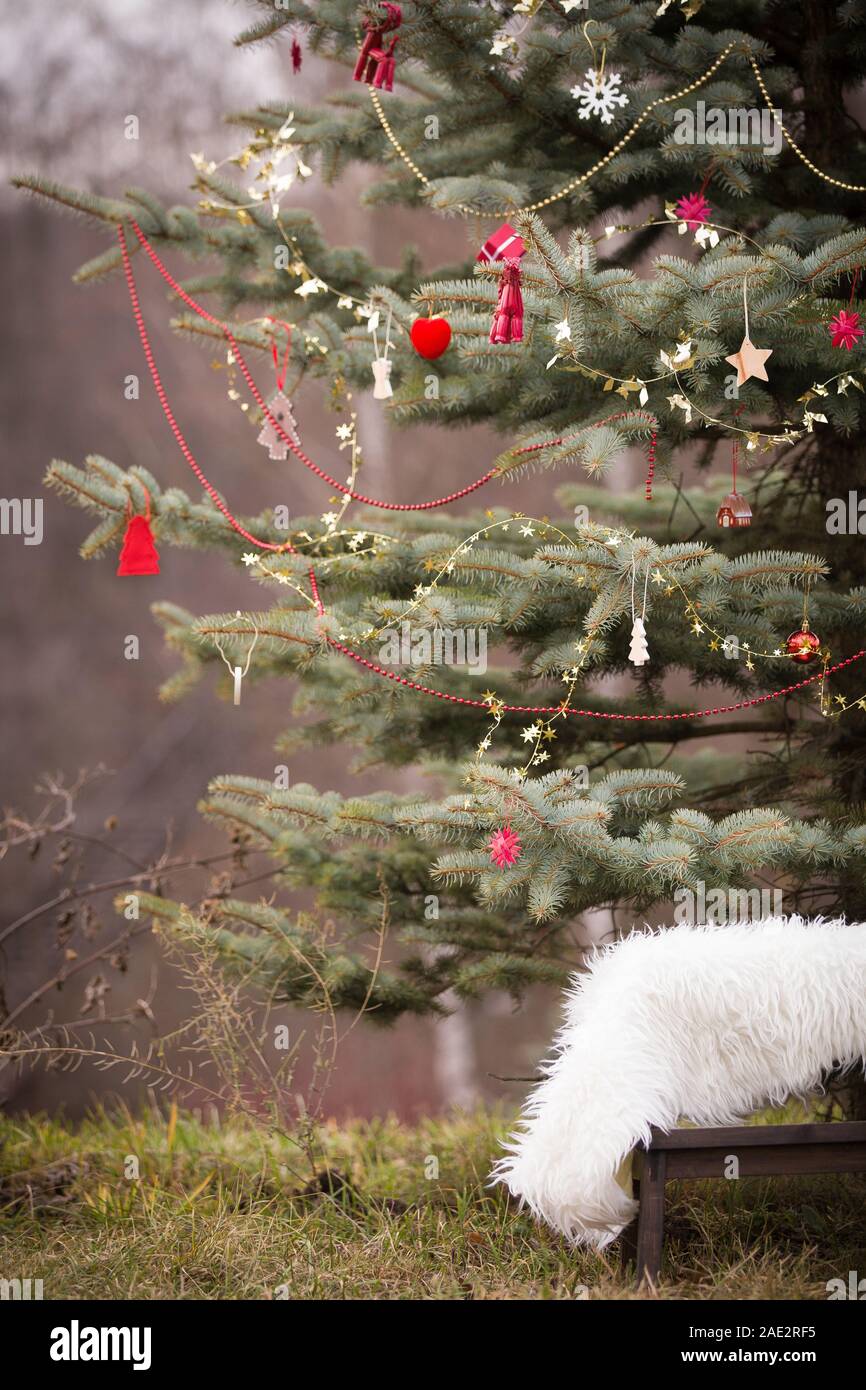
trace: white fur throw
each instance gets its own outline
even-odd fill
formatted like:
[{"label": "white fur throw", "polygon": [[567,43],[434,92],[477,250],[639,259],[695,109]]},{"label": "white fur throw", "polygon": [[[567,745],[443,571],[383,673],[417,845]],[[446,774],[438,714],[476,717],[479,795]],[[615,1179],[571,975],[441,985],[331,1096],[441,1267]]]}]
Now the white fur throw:
[{"label": "white fur throw", "polygon": [[682,1118],[703,1125],[732,1124],[757,1107],[816,1091],[829,1068],[866,1062],[866,926],[791,917],[750,924],[674,928],[646,934],[637,933],[595,954],[587,974],[575,976],[566,998],[565,1019],[543,1079],[528,1098],[521,1124],[493,1176],[569,1240],[604,1248],[630,1222],[638,1206],[617,1181],[617,1173],[637,1143],[649,1139],[651,1125],[669,1131]]}]

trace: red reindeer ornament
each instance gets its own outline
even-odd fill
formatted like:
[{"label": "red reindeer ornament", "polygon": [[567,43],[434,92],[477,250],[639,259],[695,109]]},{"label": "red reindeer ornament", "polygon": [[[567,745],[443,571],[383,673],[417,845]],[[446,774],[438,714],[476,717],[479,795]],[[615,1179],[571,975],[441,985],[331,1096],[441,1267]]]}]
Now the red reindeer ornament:
[{"label": "red reindeer ornament", "polygon": [[385,48],[385,34],[393,30],[397,30],[402,22],[401,5],[384,0],[380,7],[387,12],[385,18],[379,21],[366,19],[362,22],[366,32],[353,75],[355,81],[363,81],[376,88],[392,92],[395,72],[395,51],[399,36],[394,33],[389,45]]}]

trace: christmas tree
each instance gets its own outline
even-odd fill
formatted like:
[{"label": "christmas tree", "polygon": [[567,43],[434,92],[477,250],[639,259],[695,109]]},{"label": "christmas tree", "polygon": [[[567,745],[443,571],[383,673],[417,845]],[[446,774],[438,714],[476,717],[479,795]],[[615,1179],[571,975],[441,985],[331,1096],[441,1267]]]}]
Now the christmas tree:
[{"label": "christmas tree", "polygon": [[[374,1020],[442,1010],[449,989],[462,998],[563,980],[580,957],[574,929],[587,910],[614,903],[637,925],[684,893],[732,895],[776,885],[786,910],[866,915],[866,670],[858,488],[866,420],[860,298],[865,251],[866,140],[847,103],[866,72],[866,8],[860,3],[634,3],[568,0],[408,0],[400,6],[333,0],[280,0],[238,42],[292,42],[335,63],[346,80],[337,98],[314,110],[281,93],[231,117],[244,141],[233,162],[194,157],[198,203],[167,209],[141,188],[105,199],[25,176],[17,183],[108,226],[113,243],[79,272],[82,282],[113,275],[138,314],[136,279],[161,272],[165,253],[220,258],[219,273],[185,279],[177,331],[219,346],[258,427],[288,442],[286,468],[315,467],[338,508],[283,529],[273,514],[244,518],[244,498],[177,486],[191,457],[173,384],[150,371],[180,448],[161,476],[100,458],[51,464],[48,483],[99,518],[84,554],[117,549],[130,511],[149,510],[156,543],[216,549],[258,583],[249,613],[193,615],[179,603],[155,609],[183,668],[164,694],[174,699],[223,658],[292,685],[304,722],[279,744],[350,742],[368,767],[424,766],[436,794],[347,796],[215,770],[203,814],[271,847],[287,887],[309,887],[340,931],[325,933],[275,900],[222,900],[202,924],[162,897],[142,901],[164,927],[219,934],[227,962],[254,963],[283,999],[368,1007]],[[412,506],[371,505],[352,400],[373,387],[376,362],[384,413],[393,429],[487,422],[501,434],[501,450],[448,499],[431,489]],[[365,196],[384,218],[395,203],[466,221],[467,258],[421,275],[411,253],[400,266],[376,267],[361,250],[329,247],[303,203],[309,178],[337,184],[354,161],[379,169]],[[342,413],[332,456],[310,459],[267,411],[270,355],[292,382],[312,376]],[[513,514],[509,482],[537,471],[535,516]],[[384,917],[402,946],[371,980],[371,949]],[[642,610],[650,659],[629,664],[632,625]],[[613,492],[603,481],[629,448],[631,487]]]}]

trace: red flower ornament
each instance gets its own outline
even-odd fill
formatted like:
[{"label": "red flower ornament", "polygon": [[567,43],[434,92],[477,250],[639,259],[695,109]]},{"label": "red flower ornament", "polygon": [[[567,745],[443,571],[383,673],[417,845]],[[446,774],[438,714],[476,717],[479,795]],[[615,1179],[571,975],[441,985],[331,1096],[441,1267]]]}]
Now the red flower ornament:
[{"label": "red flower ornament", "polygon": [[522,849],[518,834],[511,829],[509,824],[501,829],[496,831],[488,843],[491,861],[499,867],[504,869],[516,863],[520,856]]},{"label": "red flower ornament", "polygon": [[849,352],[863,335],[864,331],[859,325],[860,321],[859,313],[841,309],[828,326],[834,348],[843,347]]},{"label": "red flower ornament", "polygon": [[699,226],[709,220],[712,210],[710,205],[701,193],[691,193],[680,198],[674,209],[679,219],[686,222],[689,230],[693,232],[697,230]]}]

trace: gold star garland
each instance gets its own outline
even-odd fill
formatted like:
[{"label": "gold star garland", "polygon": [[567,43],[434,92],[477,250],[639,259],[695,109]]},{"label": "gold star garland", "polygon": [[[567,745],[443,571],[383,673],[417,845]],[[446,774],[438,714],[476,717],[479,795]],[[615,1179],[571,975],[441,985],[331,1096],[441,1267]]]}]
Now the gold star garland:
[{"label": "gold star garland", "polygon": [[[530,518],[518,512],[505,519],[491,520],[460,542],[439,567],[431,558],[425,564],[436,572],[427,584],[418,583],[412,601],[399,612],[386,610],[383,624],[353,635],[340,632],[340,640],[350,639],[360,647],[378,640],[396,617],[403,621],[421,608],[478,540],[491,533],[510,531],[513,525],[523,537],[534,537],[537,526],[541,540],[551,536],[573,547],[572,538],[547,518]],[[573,644],[578,658],[560,674],[566,692],[556,713],[547,718],[538,718],[522,730],[521,739],[530,745],[529,757],[517,770],[518,777],[525,778],[532,767],[548,762],[550,756],[544,745],[556,739],[555,722],[565,719],[573,705],[573,697],[599,633],[590,628]],[[725,646],[725,636],[700,612],[701,602],[693,600],[672,569],[677,560],[657,560],[650,576],[654,585],[664,585],[665,596],[679,594],[683,600],[683,613],[692,635],[703,639],[709,652],[717,652]],[[866,711],[866,695],[846,703],[839,695],[832,698],[841,707],[835,711],[826,693],[826,674],[832,655],[824,646],[816,654],[823,666],[819,686],[819,707],[822,715],[836,717],[855,707]],[[476,763],[489,751],[504,715],[504,703],[494,690],[487,689],[481,697],[490,710],[491,721],[476,749]],[[744,665],[750,673],[758,660],[793,662],[794,656],[781,647],[765,652],[743,641]],[[608,548],[639,539],[636,532],[608,527],[592,527],[592,538]],[[290,586],[312,603],[311,599],[289,578],[271,568],[266,557],[251,553],[243,557],[244,564],[257,567],[260,572]],[[315,538],[300,532],[314,546],[350,535],[366,540],[371,533],[346,530]],[[367,553],[379,554],[377,547],[394,539],[378,535]],[[809,575],[804,593],[804,618],[813,577]],[[578,588],[587,584],[583,574],[576,577]]]},{"label": "gold star garland", "polygon": [[[255,177],[266,186],[246,205],[220,203],[210,195],[200,201],[199,210],[210,215],[231,215],[249,224],[249,210],[270,199],[274,220],[286,245],[292,249],[296,259],[285,269],[302,281],[296,292],[305,298],[321,291],[337,297],[338,307],[353,308],[356,320],[369,319],[377,308],[372,298],[363,301],[330,285],[315,274],[307,264],[295,237],[283,226],[275,200],[276,161],[279,155],[294,152],[283,136],[288,122],[276,133],[262,128],[244,149],[218,164],[191,156],[202,180],[229,162],[245,170],[254,159],[262,161]],[[659,353],[669,371],[650,378],[621,378],[571,357],[574,366],[562,368],[604,381],[603,389],[624,397],[637,392],[642,405],[648,401],[647,386],[673,377],[681,390],[668,400],[670,407],[682,409],[688,423],[694,410],[704,422],[728,432],[746,435],[746,449],[755,449],[762,440],[762,451],[800,438],[802,432],[786,421],[780,434],[749,430],[704,412],[688,398],[677,373],[693,364],[690,341],[679,342],[673,355]],[[324,513],[321,519],[326,531],[318,538],[301,531],[294,538],[296,549],[306,545],[326,565],[342,555],[324,555],[322,548],[348,537],[348,548],[355,554],[379,555],[379,547],[394,543],[386,534],[339,527],[352,498],[339,497],[339,511]],[[566,716],[574,689],[591,650],[593,634],[575,643],[581,659],[562,675],[568,691],[557,714],[547,720],[538,720],[523,731],[524,741],[532,743],[531,755],[518,774],[525,777],[530,767],[549,759],[541,744],[556,738],[553,721]],[[707,80],[734,47],[733,42],[703,77],[682,92],[658,100],[645,110],[625,138],[597,165],[558,194],[523,209],[507,209],[498,216],[534,211],[564,196],[603,167],[632,135],[654,105],[684,96]],[[852,385],[863,390],[857,373],[841,372],[821,383],[815,383],[798,401],[804,404],[803,426],[811,432],[814,422],[827,418],[807,408],[812,399],[827,395],[829,386],[838,381],[837,391],[842,394]],[[494,522],[480,529],[460,545],[428,586],[418,586],[416,600],[402,616],[413,612],[453,568],[460,555],[491,529],[509,529],[509,522]],[[346,484],[353,490],[363,455],[357,436],[357,413],[351,409],[346,422],[336,428],[340,449],[351,449],[351,472]],[[721,224],[705,222],[695,230],[695,239],[702,247],[718,245],[720,231],[752,244],[761,257],[779,266],[750,236]],[[679,589],[686,600],[686,612],[694,635],[709,632],[709,650],[717,650],[723,637],[701,620],[682,585],[670,574],[669,594]],[[244,564],[255,564],[261,573],[292,589],[312,605],[311,597],[285,573],[272,570],[262,556],[246,554]],[[479,758],[487,751],[504,713],[495,692],[486,692],[493,721],[478,750]],[[846,703],[843,696],[834,697],[840,708],[834,711],[825,699],[823,674],[820,691],[822,713],[836,717],[855,707],[866,710],[866,696]],[[609,225],[596,243],[613,235],[666,224],[651,218],[642,223]],[[424,184],[428,182],[395,140],[374,90],[370,92],[389,137]],[[754,670],[753,658],[784,660],[789,655],[780,649],[770,653],[751,651],[745,642],[747,669]],[[225,360],[229,375],[228,398],[239,402],[233,353],[229,349]],[[339,376],[331,389],[335,403],[350,404],[352,397]],[[307,352],[327,353],[327,346],[301,328]],[[536,521],[545,537],[550,530],[570,544],[569,537],[547,521]],[[689,228],[669,204],[666,213],[667,222],[678,222],[681,234]],[[812,171],[827,179],[802,154],[785,131],[788,141]],[[381,627],[363,634],[362,640],[373,640],[382,633]],[[857,191],[865,189],[827,178],[828,182]],[[249,404],[240,402],[240,409],[249,417]],[[830,653],[821,653],[825,672]],[[665,582],[657,568],[653,582]],[[565,354],[558,353],[547,366],[551,366]],[[521,514],[513,514],[512,521],[524,519]],[[261,317],[250,323],[270,323]],[[523,534],[534,534],[527,524]]]},{"label": "gold star garland", "polygon": [[[692,411],[700,415],[705,424],[746,437],[748,451],[761,446],[762,452],[800,439],[803,429],[812,432],[815,421],[826,421],[825,415],[808,410],[808,399],[827,394],[827,387],[838,380],[840,393],[852,384],[862,390],[856,373],[841,372],[822,383],[816,383],[801,401],[805,403],[801,428],[786,420],[776,432],[749,430],[702,411],[687,395],[675,369],[687,370],[695,358],[659,353],[668,370],[648,378],[624,377],[587,364],[563,348],[547,364],[548,368],[567,357],[572,365],[559,367],[603,382],[603,388],[626,399],[636,393],[642,406],[649,400],[648,386],[675,378],[679,390],[667,399],[670,410],[681,409],[686,423],[691,423]],[[285,270],[302,281],[294,292],[304,298],[323,292],[335,296],[339,308],[353,309],[356,320],[370,323],[378,308],[374,295],[364,301],[325,282],[308,266],[296,238],[283,225],[277,205],[272,204],[274,223],[295,258]],[[289,149],[282,136],[290,118],[278,132],[258,129],[253,140],[238,153],[216,163],[197,153],[191,157],[200,176],[200,185],[207,192],[206,178],[228,163],[246,169],[253,160],[264,160],[258,175],[272,176],[276,155],[263,159],[266,152]],[[757,256],[794,278],[783,264],[767,254],[757,241],[741,231],[707,220],[694,229],[695,241],[703,248],[718,245],[720,232],[754,247]],[[677,215],[673,204],[666,204],[664,220],[650,217],[639,223],[608,224],[602,236],[592,238],[596,245],[616,234],[624,234],[675,223],[683,235],[689,230],[688,223]],[[199,202],[199,211],[213,215],[232,215],[247,223],[251,220],[246,209],[259,206],[268,199],[263,194],[247,205],[220,203],[210,194]],[[327,354],[327,346],[301,327],[307,352]],[[232,378],[227,394],[235,402],[241,397]],[[691,347],[690,339],[677,344],[675,355]],[[248,414],[250,405],[241,402],[241,409]],[[230,352],[226,356],[231,371],[233,364]],[[268,322],[259,318],[251,323]]]},{"label": "gold star garland", "polygon": [[[587,378],[603,381],[603,391],[617,394],[627,401],[630,394],[637,394],[641,406],[649,402],[648,386],[673,379],[679,390],[667,398],[670,410],[681,409],[687,424],[691,423],[692,412],[698,414],[706,425],[712,425],[729,434],[740,434],[746,438],[746,448],[751,451],[760,445],[762,452],[800,439],[804,431],[811,434],[815,421],[826,422],[825,415],[808,410],[808,402],[815,397],[826,396],[831,385],[838,381],[837,393],[844,394],[851,385],[862,391],[858,375],[848,370],[837,373],[821,383],[816,382],[797,402],[805,404],[801,426],[785,420],[775,432],[748,429],[703,411],[687,394],[678,373],[689,369],[697,359],[691,353],[692,339],[682,338],[672,353],[660,352],[659,357],[668,370],[655,376],[622,378],[615,373],[591,366],[565,348],[557,351],[547,364],[548,369],[567,358],[570,366],[560,366],[557,370],[576,371]],[[759,257],[794,279],[787,267],[771,256],[750,236],[723,224],[707,221],[695,229],[695,239],[705,250],[708,243],[705,233],[715,234],[714,246],[719,243],[718,233],[724,233],[752,246]],[[678,217],[672,204],[667,204],[665,220],[650,217],[638,224],[611,224],[605,227],[603,235],[592,239],[597,244],[617,234],[625,234],[676,223],[682,233],[688,230],[687,222]],[[798,303],[803,296],[795,296],[790,305]]]}]

